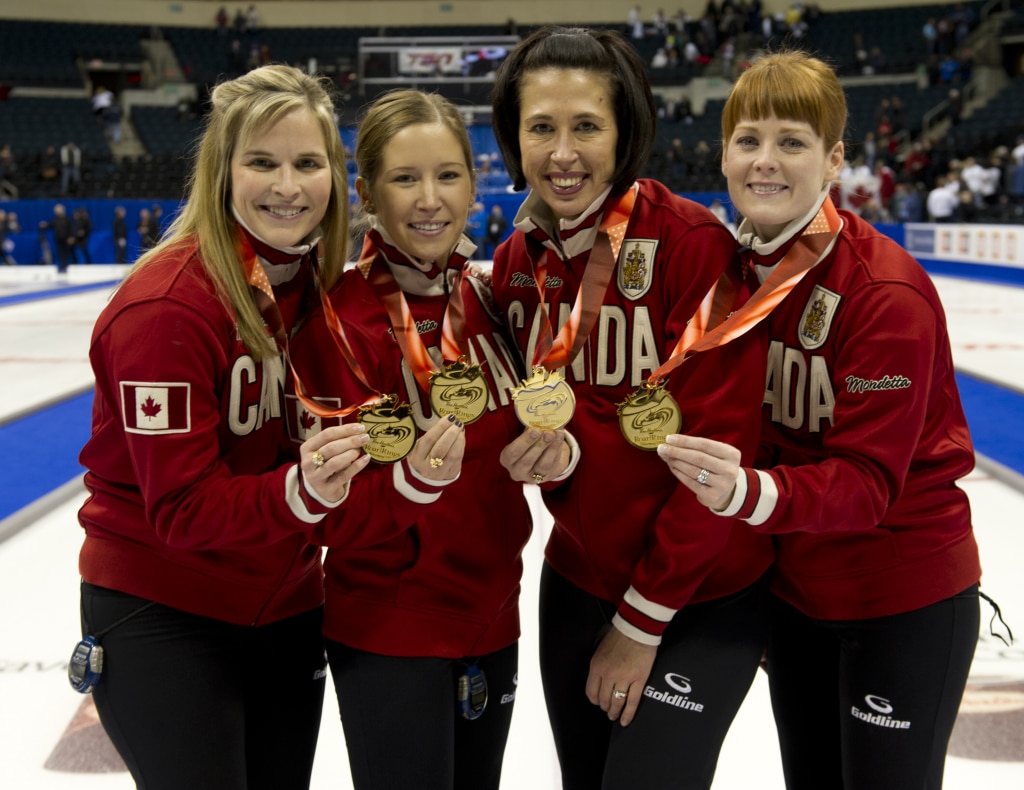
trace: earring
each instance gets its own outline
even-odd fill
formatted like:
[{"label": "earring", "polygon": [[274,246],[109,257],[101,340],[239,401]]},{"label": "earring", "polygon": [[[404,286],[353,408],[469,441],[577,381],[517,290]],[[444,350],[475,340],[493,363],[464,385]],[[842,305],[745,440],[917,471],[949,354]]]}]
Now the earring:
[{"label": "earring", "polygon": [[363,205],[363,209],[366,214],[371,215],[375,214],[375,208],[371,202],[365,202]]}]

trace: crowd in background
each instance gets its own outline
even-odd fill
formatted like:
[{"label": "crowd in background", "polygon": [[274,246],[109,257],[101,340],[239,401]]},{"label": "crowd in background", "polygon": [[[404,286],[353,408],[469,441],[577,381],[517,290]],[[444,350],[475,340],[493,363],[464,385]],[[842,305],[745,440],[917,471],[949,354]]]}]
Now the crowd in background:
[{"label": "crowd in background", "polygon": [[[926,19],[914,48],[924,54],[915,71],[919,90],[941,86],[945,99],[931,129],[922,132],[897,91],[881,99],[868,124],[862,121],[848,129],[846,166],[836,193],[837,203],[874,223],[937,222],[1024,223],[1024,135],[1017,126],[992,146],[970,148],[954,136],[965,115],[975,63],[970,39],[979,22],[972,4],[954,3],[946,14]],[[750,56],[763,49],[813,47],[810,34],[825,14],[816,4],[793,2],[784,12],[767,13],[759,0],[709,0],[700,15],[633,6],[621,31],[642,52],[654,52],[648,63],[653,83],[660,73],[687,81],[702,74],[719,75],[729,82],[749,66]],[[666,145],[656,149],[644,172],[683,194],[724,192],[717,119],[696,116],[686,87],[659,104],[659,122],[672,130]],[[272,54],[260,41],[261,24],[254,5],[231,14],[222,5],[214,21],[226,44],[240,48],[235,66],[239,74],[272,60]],[[83,152],[72,139],[59,146],[50,145],[38,153],[38,178],[50,184],[61,202],[85,195]],[[878,31],[850,30],[851,52],[832,54],[838,72],[861,77],[898,73],[892,55],[877,44]],[[511,191],[505,166],[495,151],[479,151],[477,185],[484,212],[478,223],[482,228],[496,203],[494,197]],[[22,159],[21,171],[10,145],[0,139],[0,202],[27,197],[36,176]],[[111,144],[121,140],[121,112],[117,96],[100,84],[91,97],[93,113]],[[80,242],[67,246],[68,261],[89,254]],[[26,253],[6,249],[3,262],[25,261]],[[0,227],[0,238],[10,248],[16,229]],[[65,252],[63,241],[48,237],[52,252]],[[497,240],[480,245],[484,255]],[[44,263],[46,246],[39,244]]]}]

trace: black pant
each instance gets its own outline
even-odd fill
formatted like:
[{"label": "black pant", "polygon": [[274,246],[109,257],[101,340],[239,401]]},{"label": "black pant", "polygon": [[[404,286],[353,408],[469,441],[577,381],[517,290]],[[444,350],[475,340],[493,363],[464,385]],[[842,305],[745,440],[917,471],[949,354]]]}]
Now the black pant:
[{"label": "black pant", "polygon": [[606,714],[586,698],[585,686],[594,649],[615,611],[615,604],[590,596],[544,565],[540,593],[540,662],[546,702],[562,773],[563,790],[688,790],[710,788],[724,738],[752,682],[765,648],[762,583],[731,596],[686,607],[677,613],[666,630],[634,720],[626,728],[608,719]]},{"label": "black pant", "polygon": [[[93,693],[101,722],[141,790],[297,790],[308,788],[321,719],[326,676],[321,609],[261,627],[233,625],[155,604],[119,625],[101,638],[105,661],[101,680]],[[82,620],[84,633],[96,633],[148,603],[143,599],[87,584],[82,585]]]},{"label": "black pant", "polygon": [[426,657],[394,657],[368,653],[327,639],[327,648],[345,736],[355,790],[498,790],[516,692],[518,661],[518,643],[475,660],[483,672],[488,684],[488,702],[481,717],[468,721],[457,711],[456,692],[458,680],[473,659],[458,660]]},{"label": "black pant", "polygon": [[772,598],[768,670],[773,709],[778,730],[787,789],[796,790],[936,790],[941,788],[947,745],[958,711],[978,637],[980,615],[976,585],[958,595],[916,611],[863,621],[824,621],[811,619],[779,599]]}]

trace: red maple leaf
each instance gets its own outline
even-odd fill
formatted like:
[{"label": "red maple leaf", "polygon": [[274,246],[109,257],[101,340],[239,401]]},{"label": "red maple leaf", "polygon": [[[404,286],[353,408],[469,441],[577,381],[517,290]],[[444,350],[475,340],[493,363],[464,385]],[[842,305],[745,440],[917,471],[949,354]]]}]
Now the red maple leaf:
[{"label": "red maple leaf", "polygon": [[303,410],[300,420],[303,430],[310,430],[316,423],[316,418],[306,410]]},{"label": "red maple leaf", "polygon": [[151,419],[156,417],[162,411],[162,406],[153,400],[152,396],[148,396],[146,400],[141,405],[141,410],[143,415]]}]

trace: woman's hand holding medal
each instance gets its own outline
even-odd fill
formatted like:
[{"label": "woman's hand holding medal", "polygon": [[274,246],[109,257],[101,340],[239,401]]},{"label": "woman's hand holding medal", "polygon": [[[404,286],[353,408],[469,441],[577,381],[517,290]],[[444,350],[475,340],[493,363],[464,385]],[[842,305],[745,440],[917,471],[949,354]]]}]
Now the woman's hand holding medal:
[{"label": "woman's hand holding medal", "polygon": [[410,465],[418,475],[425,479],[437,481],[453,480],[459,476],[465,449],[465,437],[464,424],[458,420],[452,414],[447,417],[440,419],[416,441],[414,448],[407,458]]},{"label": "woman's hand holding medal", "polygon": [[530,427],[503,449],[500,458],[502,464],[509,472],[512,479],[521,482],[539,484],[559,477],[566,469],[571,459],[571,451],[563,430],[544,430],[534,427]]},{"label": "woman's hand holding medal", "polygon": [[657,447],[658,454],[677,478],[694,493],[702,504],[716,511],[724,509],[731,501],[739,472],[741,456],[740,451],[728,444],[709,439],[678,434],[671,434],[665,437],[665,442]]},{"label": "woman's hand holding medal", "polygon": [[306,440],[300,447],[301,469],[305,486],[324,502],[339,502],[344,498],[350,481],[369,464],[370,457],[362,451],[369,438],[364,427],[357,422],[327,428]]}]

